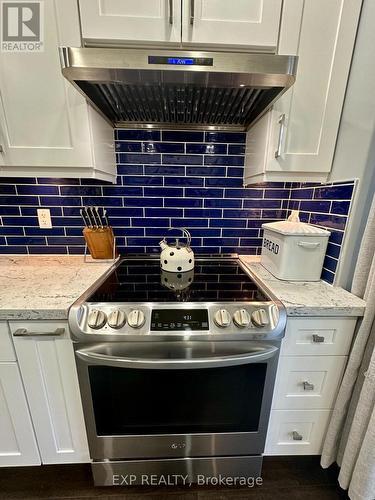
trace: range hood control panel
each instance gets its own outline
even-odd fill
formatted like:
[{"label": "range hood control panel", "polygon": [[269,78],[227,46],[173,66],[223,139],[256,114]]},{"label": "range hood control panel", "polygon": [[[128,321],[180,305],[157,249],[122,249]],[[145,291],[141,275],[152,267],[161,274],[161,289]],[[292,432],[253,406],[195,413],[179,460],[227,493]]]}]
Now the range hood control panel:
[{"label": "range hood control panel", "polygon": [[194,66],[213,66],[213,58],[184,57],[171,55],[171,56],[165,55],[167,56],[157,56],[149,55],[148,58],[148,63],[151,64],[173,65]]}]

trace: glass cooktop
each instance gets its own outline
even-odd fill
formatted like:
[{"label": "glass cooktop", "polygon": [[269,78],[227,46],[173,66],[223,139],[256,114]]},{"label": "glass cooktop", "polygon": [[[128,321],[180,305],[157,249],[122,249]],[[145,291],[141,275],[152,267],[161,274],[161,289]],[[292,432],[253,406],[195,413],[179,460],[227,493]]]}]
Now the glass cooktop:
[{"label": "glass cooktop", "polygon": [[88,298],[86,302],[190,302],[221,301],[229,302],[252,301],[265,301],[270,300],[261,291],[253,280],[241,268],[237,259],[233,258],[219,258],[202,259],[198,258],[195,262],[194,270],[182,273],[172,273],[161,270],[159,259],[124,259],[115,270],[99,288]]}]

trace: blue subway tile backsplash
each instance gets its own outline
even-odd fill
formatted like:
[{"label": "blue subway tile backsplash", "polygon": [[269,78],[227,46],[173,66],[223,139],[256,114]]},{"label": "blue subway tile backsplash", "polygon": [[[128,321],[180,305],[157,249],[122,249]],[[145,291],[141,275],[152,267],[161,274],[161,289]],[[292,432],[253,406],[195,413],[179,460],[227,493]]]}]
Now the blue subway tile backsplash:
[{"label": "blue subway tile backsplash", "polygon": [[[84,204],[106,207],[122,254],[159,252],[158,243],[170,226],[185,226],[191,231],[195,253],[224,253],[259,254],[261,250],[263,223],[285,219],[292,209],[299,209],[301,220],[329,229],[331,233],[322,278],[333,284],[338,264],[354,188],[354,181],[322,185],[314,183],[280,182],[262,183],[245,189],[242,184],[246,134],[229,132],[130,130],[115,130],[118,178],[115,186],[94,179],[44,178],[0,178],[0,253],[19,254],[82,254],[84,250],[80,209]],[[38,228],[37,208],[51,209],[53,229]]]}]

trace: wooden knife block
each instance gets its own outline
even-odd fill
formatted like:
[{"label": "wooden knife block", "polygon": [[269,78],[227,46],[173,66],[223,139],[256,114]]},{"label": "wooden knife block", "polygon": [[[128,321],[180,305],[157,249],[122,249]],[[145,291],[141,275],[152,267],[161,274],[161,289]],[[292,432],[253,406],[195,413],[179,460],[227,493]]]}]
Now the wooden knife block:
[{"label": "wooden knife block", "polygon": [[85,239],[88,249],[93,259],[113,259],[115,256],[114,250],[115,240],[112,228],[111,227],[97,228],[96,229],[85,227],[83,230],[83,235]]}]

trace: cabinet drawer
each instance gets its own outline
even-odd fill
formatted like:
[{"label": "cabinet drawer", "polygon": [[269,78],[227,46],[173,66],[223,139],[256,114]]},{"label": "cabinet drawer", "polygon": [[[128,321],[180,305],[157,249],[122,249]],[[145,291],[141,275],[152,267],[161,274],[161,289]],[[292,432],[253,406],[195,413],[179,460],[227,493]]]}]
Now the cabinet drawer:
[{"label": "cabinet drawer", "polygon": [[265,449],[265,455],[305,455],[320,454],[324,438],[331,414],[331,410],[272,410],[269,423]]},{"label": "cabinet drawer", "polygon": [[347,355],[349,351],[351,344],[357,320],[357,318],[348,317],[348,318],[298,318],[288,320],[285,337],[282,343],[281,351],[281,355]]},{"label": "cabinet drawer", "polygon": [[15,361],[16,359],[15,353],[12,342],[7,323],[6,321],[0,321],[0,362]]},{"label": "cabinet drawer", "polygon": [[332,356],[312,357],[306,356],[304,357],[280,357],[279,366],[276,380],[272,408],[277,409],[329,409],[332,407],[337,390],[348,358],[344,356]]}]

